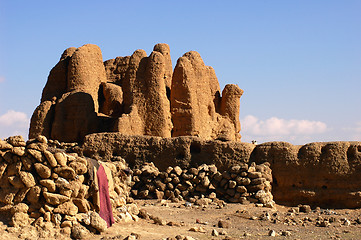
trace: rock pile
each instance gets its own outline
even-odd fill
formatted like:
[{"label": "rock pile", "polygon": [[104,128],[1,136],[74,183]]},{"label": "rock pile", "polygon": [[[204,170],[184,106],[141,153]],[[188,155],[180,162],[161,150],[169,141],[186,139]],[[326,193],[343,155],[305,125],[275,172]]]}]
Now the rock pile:
[{"label": "rock pile", "polygon": [[272,174],[268,163],[257,165],[253,163],[249,165],[245,164],[234,165],[227,171],[220,172],[215,165],[208,165],[204,164],[196,168],[183,169],[178,166],[174,167],[169,167],[166,171],[162,172],[152,163],[148,163],[133,171],[132,188],[131,192],[134,197],[142,199],[152,198],[178,200],[197,198],[204,196],[211,201],[216,198],[220,198],[233,203],[245,203],[249,201],[262,204],[268,207],[272,207],[274,203],[271,191]]},{"label": "rock pile", "polygon": [[[107,228],[107,222],[98,214],[100,205],[97,196],[99,190],[98,186],[90,176],[92,160],[80,156],[76,153],[67,152],[62,149],[51,147],[58,144],[50,140],[51,144],[43,135],[25,142],[21,136],[14,136],[4,140],[0,140],[0,212],[10,218],[9,224],[15,227],[22,227],[32,225],[40,229],[50,230],[60,228],[64,233],[76,235],[82,230],[86,232],[92,231],[101,232]],[[127,167],[123,159],[117,159],[111,163],[100,163],[104,168],[108,182],[110,201],[115,221],[132,217],[127,210],[126,200],[128,196],[130,179],[124,171]],[[76,144],[69,144],[63,147],[76,147]]]},{"label": "rock pile", "polygon": [[240,98],[244,92],[236,85],[230,84],[225,87],[221,95],[221,90],[213,68],[206,66],[198,53],[193,51],[185,54],[178,60],[173,74],[169,45],[165,44],[156,44],[152,52],[148,57],[144,50],[136,50],[131,56],[119,57],[103,62],[101,50],[97,45],[88,44],[78,48],[71,47],[65,50],[59,61],[50,72],[47,83],[43,90],[41,102],[32,115],[29,133],[29,138],[34,138],[39,135],[65,142],[82,142],[85,135],[93,133],[106,132],[117,132],[127,135],[142,135],[166,137],[177,136],[199,136],[206,139],[240,140],[240,129],[239,114]]}]

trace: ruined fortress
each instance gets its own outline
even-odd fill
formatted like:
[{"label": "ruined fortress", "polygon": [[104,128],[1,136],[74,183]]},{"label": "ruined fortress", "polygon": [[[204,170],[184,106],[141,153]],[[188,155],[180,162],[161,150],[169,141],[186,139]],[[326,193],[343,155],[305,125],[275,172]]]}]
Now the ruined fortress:
[{"label": "ruined fortress", "polygon": [[173,72],[169,46],[165,44],[156,44],[151,54],[147,56],[144,50],[137,50],[131,56],[119,57],[103,62],[101,50],[95,45],[88,44],[78,48],[67,48],[56,65],[51,71],[42,94],[41,103],[32,115],[29,138],[33,138],[39,135],[65,142],[82,142],[87,134],[103,132],[115,132],[125,135],[141,135],[165,137],[190,136],[196,136],[206,139],[216,139],[240,141],[240,125],[239,118],[240,97],[244,92],[236,85],[230,84],[225,86],[221,96],[220,87],[213,68],[206,66],[198,53],[193,51],[187,53],[179,58]]},{"label": "ruined fortress", "polygon": [[79,154],[99,160],[108,161],[119,157],[124,158],[131,168],[135,168],[152,161],[159,170],[164,171],[170,166],[178,166],[187,169],[205,164],[214,165],[221,171],[231,171],[232,167],[238,164],[269,164],[271,171],[272,193],[276,202],[289,205],[308,204],[313,206],[354,208],[361,207],[361,142],[337,142],[311,143],[300,147],[284,142],[271,142],[258,145],[241,142],[239,117],[240,99],[244,91],[234,84],[226,85],[222,92],[213,68],[206,66],[198,53],[191,51],[179,58],[173,71],[170,55],[170,50],[168,44],[157,44],[149,56],[142,50],[136,50],[131,56],[119,57],[103,62],[101,51],[97,46],[88,44],[78,48],[69,48],[65,50],[59,61],[51,71],[43,91],[40,104],[35,110],[31,120],[29,138],[33,139],[40,135],[62,142],[76,142],[80,143],[73,150]]}]

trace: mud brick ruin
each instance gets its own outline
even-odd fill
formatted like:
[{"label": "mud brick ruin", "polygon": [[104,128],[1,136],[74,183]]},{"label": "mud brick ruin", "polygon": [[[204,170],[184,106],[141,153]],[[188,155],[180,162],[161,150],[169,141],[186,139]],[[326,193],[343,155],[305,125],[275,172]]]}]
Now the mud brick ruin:
[{"label": "mud brick ruin", "polygon": [[186,200],[199,205],[211,202],[221,205],[225,202],[240,203],[253,202],[266,207],[273,207],[274,202],[292,206],[303,204],[328,208],[361,208],[361,142],[320,142],[297,146],[284,142],[270,142],[257,145],[241,142],[239,115],[240,101],[243,91],[237,85],[229,84],[221,91],[213,68],[206,66],[198,53],[191,51],[179,58],[173,71],[169,46],[165,44],[157,44],[149,56],[142,50],[136,50],[132,55],[103,61],[99,47],[90,44],[77,48],[67,48],[51,71],[43,91],[40,104],[35,110],[31,119],[28,142],[18,135],[0,141],[0,212],[7,213],[13,226],[23,226],[30,223],[39,228],[48,231],[56,225],[76,239],[85,231],[101,232],[113,222],[100,210],[99,197],[103,188],[97,187],[94,172],[100,173],[103,167],[109,202],[108,214],[112,213],[115,221],[136,220],[140,210],[132,202],[133,198],[147,198],[169,199],[173,201]]},{"label": "mud brick ruin", "polygon": [[126,135],[143,135],[165,137],[190,136],[197,136],[208,139],[240,140],[239,100],[243,92],[237,85],[230,84],[225,86],[221,97],[219,84],[213,68],[206,66],[197,52],[189,52],[179,58],[173,73],[169,46],[165,44],[156,44],[151,54],[147,56],[144,50],[137,50],[131,56],[119,57],[103,62],[101,51],[97,46],[89,44],[78,48],[67,48],[56,65],[51,71],[42,94],[41,102],[32,116],[29,137],[32,138],[41,135],[64,142],[82,142],[86,134],[102,132],[115,132]]},{"label": "mud brick ruin", "polygon": [[43,91],[40,105],[36,108],[32,117],[29,134],[30,140],[40,135],[62,142],[76,142],[80,144],[78,151],[85,156],[104,161],[110,161],[115,157],[123,157],[132,169],[139,168],[146,163],[153,162],[160,171],[165,171],[170,167],[179,166],[185,171],[190,168],[197,168],[204,164],[216,166],[219,171],[227,171],[236,165],[245,164],[249,166],[253,163],[259,164],[268,163],[272,171],[272,193],[276,202],[291,205],[303,203],[316,206],[353,208],[361,206],[361,170],[361,142],[342,142],[314,143],[298,146],[283,142],[271,142],[257,145],[241,142],[239,117],[240,101],[243,91],[235,84],[226,85],[222,92],[213,68],[206,66],[198,53],[191,51],[179,58],[173,71],[169,48],[168,44],[157,44],[149,56],[142,50],[136,50],[131,56],[119,57],[103,62],[101,51],[97,46],[88,44],[78,48],[68,48],[62,55],[59,61],[51,71]]}]

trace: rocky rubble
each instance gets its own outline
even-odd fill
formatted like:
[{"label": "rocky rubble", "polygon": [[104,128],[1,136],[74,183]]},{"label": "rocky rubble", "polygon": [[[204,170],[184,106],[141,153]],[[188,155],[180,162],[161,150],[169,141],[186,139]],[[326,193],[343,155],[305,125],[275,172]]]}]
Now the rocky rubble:
[{"label": "rocky rubble", "polygon": [[[65,149],[76,148],[76,144],[62,144],[46,139],[43,135],[25,142],[21,136],[14,136],[4,140],[0,140],[0,211],[2,216],[6,215],[10,226],[17,228],[32,225],[41,232],[46,231],[56,234],[52,229],[57,229],[66,234],[78,239],[90,232],[98,233],[107,230],[107,222],[98,214],[99,206],[95,196],[98,190],[97,185],[91,181],[89,171],[91,167],[89,159],[80,156],[76,153],[67,151],[53,146],[62,145]],[[137,214],[133,215],[137,208],[134,204],[126,204],[129,191],[129,177],[123,172],[127,167],[123,159],[119,158],[110,163],[101,162],[107,174],[110,199],[114,217],[116,221],[125,221],[135,219]]]},{"label": "rocky rubble", "polygon": [[165,171],[161,171],[152,163],[148,163],[133,171],[132,188],[131,192],[134,198],[145,199],[149,199],[153,198],[160,199],[170,199],[173,201],[180,201],[184,199],[199,205],[206,205],[218,198],[234,203],[246,203],[250,202],[257,203],[267,207],[273,207],[273,197],[271,192],[272,174],[268,163],[257,165],[253,163],[249,165],[245,164],[234,165],[227,171],[218,171],[216,165],[208,165],[204,164],[196,168],[183,169],[178,166],[174,167],[170,167]]}]

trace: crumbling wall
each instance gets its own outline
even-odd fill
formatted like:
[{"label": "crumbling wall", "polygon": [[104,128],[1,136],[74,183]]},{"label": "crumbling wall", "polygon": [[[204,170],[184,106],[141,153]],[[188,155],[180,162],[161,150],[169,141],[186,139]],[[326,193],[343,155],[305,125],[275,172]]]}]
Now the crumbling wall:
[{"label": "crumbling wall", "polygon": [[206,66],[197,52],[189,52],[179,59],[173,74],[169,45],[165,44],[156,44],[152,52],[148,57],[144,50],[136,50],[131,56],[119,57],[103,62],[101,50],[96,45],[88,44],[78,48],[69,48],[65,50],[59,61],[50,72],[47,83],[43,90],[40,106],[36,108],[31,119],[29,138],[34,138],[42,134],[50,139],[59,140],[63,142],[81,142],[87,134],[103,132],[117,132],[126,135],[142,135],[166,137],[183,136],[197,136],[207,139],[240,140],[239,101],[243,91],[236,85],[227,85],[224,91],[224,97],[221,97],[219,84],[213,68]]},{"label": "crumbling wall", "polygon": [[229,170],[233,165],[244,163],[250,164],[254,162],[259,165],[268,161],[272,170],[273,182],[272,192],[277,203],[290,205],[307,204],[320,207],[351,208],[361,207],[361,184],[359,180],[361,176],[361,142],[334,142],[314,143],[298,146],[283,142],[272,142],[255,145],[247,143],[228,141],[208,141],[195,137],[162,138],[137,136],[135,137],[119,135],[115,133],[105,133],[101,134],[94,134],[86,136],[83,146],[84,154],[95,158],[104,158],[109,159],[113,156],[123,156],[131,166],[140,166],[145,162],[152,162],[163,172],[170,166],[178,166],[185,170],[191,167],[198,167],[203,164],[214,164],[219,171]]},{"label": "crumbling wall", "polygon": [[247,163],[235,165],[226,171],[220,172],[215,165],[209,165],[203,164],[196,168],[189,168],[183,169],[178,166],[173,167],[169,167],[164,171],[159,171],[157,167],[152,163],[147,163],[133,171],[132,188],[131,192],[133,197],[143,199],[153,198],[160,199],[169,199],[173,201],[180,201],[184,199],[192,203],[200,205],[207,205],[211,202],[223,199],[228,202],[245,204],[251,202],[260,204],[266,207],[274,207],[273,197],[271,192],[272,174],[268,163],[257,165],[253,163],[249,166]]},{"label": "crumbling wall", "polygon": [[228,169],[233,165],[241,163],[248,163],[250,156],[255,145],[248,143],[233,141],[207,140],[197,137],[186,136],[182,137],[165,138],[150,136],[128,136],[117,133],[101,133],[97,134],[92,134],[85,136],[82,148],[84,155],[96,159],[110,160],[115,156],[120,156],[125,159],[131,168],[142,166],[146,162],[153,162],[161,171],[165,171],[170,166],[179,166],[182,168],[197,167],[203,164],[214,164],[219,170],[223,171]]},{"label": "crumbling wall", "polygon": [[250,161],[258,164],[266,162],[270,162],[273,176],[273,193],[276,202],[282,204],[297,205],[301,203],[328,208],[354,208],[361,207],[361,183],[359,180],[361,176],[361,142],[325,142],[311,143],[301,146],[295,146],[291,144],[283,142],[271,142],[256,146],[250,157]]}]

